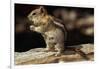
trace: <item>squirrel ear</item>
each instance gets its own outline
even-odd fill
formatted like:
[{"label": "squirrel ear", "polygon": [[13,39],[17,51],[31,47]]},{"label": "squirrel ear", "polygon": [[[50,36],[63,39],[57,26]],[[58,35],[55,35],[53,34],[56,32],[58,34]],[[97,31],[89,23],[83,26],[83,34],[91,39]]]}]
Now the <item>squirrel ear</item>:
[{"label": "squirrel ear", "polygon": [[40,6],[40,9],[41,13],[47,13],[47,12],[43,6]]}]

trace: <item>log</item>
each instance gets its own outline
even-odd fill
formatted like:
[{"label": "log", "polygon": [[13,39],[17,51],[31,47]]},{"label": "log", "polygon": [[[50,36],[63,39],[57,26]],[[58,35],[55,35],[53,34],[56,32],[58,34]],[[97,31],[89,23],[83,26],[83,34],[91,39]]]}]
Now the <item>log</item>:
[{"label": "log", "polygon": [[36,64],[41,64],[56,63],[64,63],[68,62],[83,61],[93,61],[94,59],[94,44],[83,44],[76,46],[72,46],[66,49],[65,48],[64,54],[63,52],[60,56],[56,56],[54,55],[58,52],[44,52],[45,48],[38,48],[32,49],[26,52],[20,52],[22,53],[16,52],[15,51],[14,59],[15,57],[14,63],[15,61],[15,65],[21,65]]}]

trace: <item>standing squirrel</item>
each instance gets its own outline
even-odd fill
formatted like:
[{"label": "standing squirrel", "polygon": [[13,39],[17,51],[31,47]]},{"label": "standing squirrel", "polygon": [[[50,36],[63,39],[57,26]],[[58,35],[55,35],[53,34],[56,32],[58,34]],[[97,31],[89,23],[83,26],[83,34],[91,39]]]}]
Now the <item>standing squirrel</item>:
[{"label": "standing squirrel", "polygon": [[31,22],[32,20],[32,25],[30,25],[30,30],[35,31],[39,33],[41,33],[45,40],[46,44],[47,48],[46,46],[46,51],[57,51],[56,56],[61,55],[61,54],[64,50],[64,43],[66,34],[65,31],[64,25],[61,23],[59,22],[61,21],[48,14],[46,10],[45,11],[44,7],[40,6],[39,8],[34,10],[30,13],[29,12],[28,18]]}]

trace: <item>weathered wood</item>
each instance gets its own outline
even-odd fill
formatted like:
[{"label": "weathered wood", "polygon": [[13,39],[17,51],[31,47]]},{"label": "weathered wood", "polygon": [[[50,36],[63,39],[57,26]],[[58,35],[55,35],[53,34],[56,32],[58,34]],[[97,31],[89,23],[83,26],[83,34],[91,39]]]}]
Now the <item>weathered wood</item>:
[{"label": "weathered wood", "polygon": [[[40,48],[32,49],[26,52],[22,52],[22,53],[15,52],[15,63],[16,65],[20,65],[35,64],[39,64],[54,63],[59,63],[63,62],[63,63],[67,62],[80,61],[86,60],[91,61],[95,60],[94,59],[94,45],[92,44],[83,44],[81,45],[78,46],[80,47],[76,46],[77,47],[73,46],[75,47],[72,46],[71,48],[65,49],[64,53],[60,56],[55,56],[56,52],[44,52],[45,48]],[[78,50],[81,50],[83,54],[79,53],[81,52],[76,52],[76,49],[79,48]],[[84,56],[85,53],[85,58]],[[86,59],[87,58],[89,59]]]}]

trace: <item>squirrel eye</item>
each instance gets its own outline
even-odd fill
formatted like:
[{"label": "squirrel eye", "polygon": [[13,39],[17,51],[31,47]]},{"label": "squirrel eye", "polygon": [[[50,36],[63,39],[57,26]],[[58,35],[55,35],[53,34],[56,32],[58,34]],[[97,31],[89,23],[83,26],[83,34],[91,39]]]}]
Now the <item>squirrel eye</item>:
[{"label": "squirrel eye", "polygon": [[36,13],[31,14],[34,15],[36,15]]},{"label": "squirrel eye", "polygon": [[42,25],[46,25],[44,24],[46,23],[42,24]]}]

